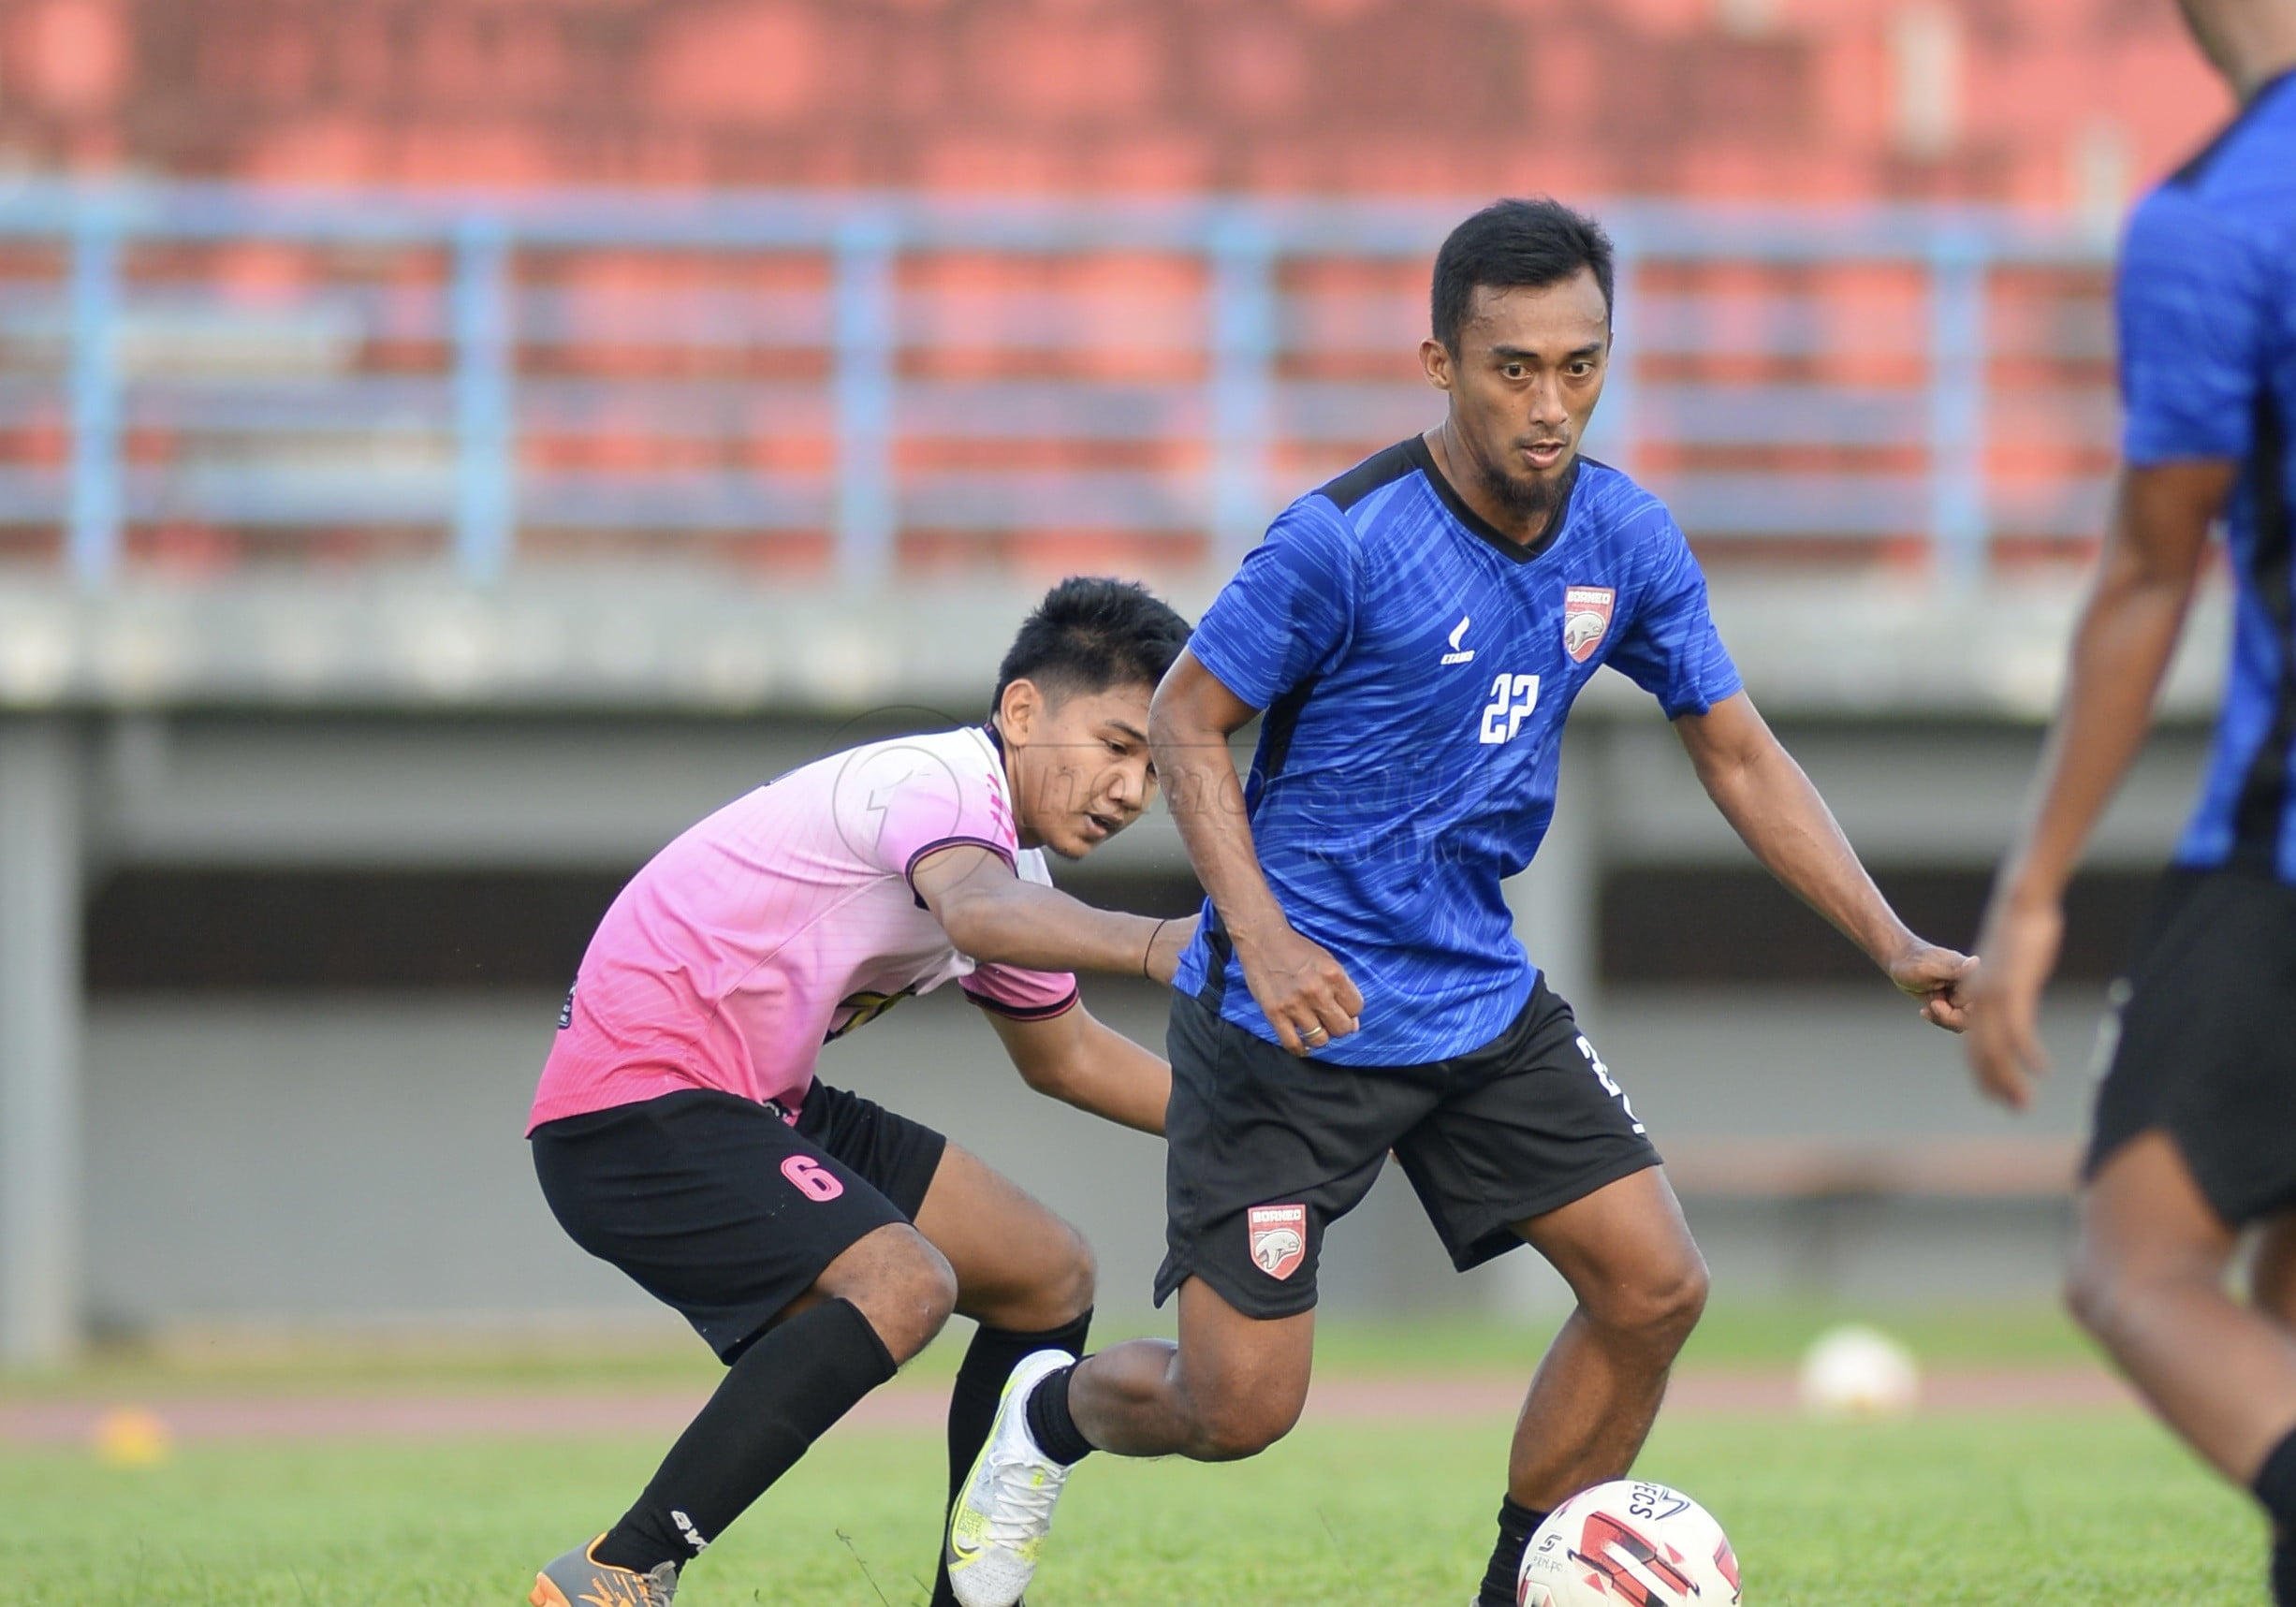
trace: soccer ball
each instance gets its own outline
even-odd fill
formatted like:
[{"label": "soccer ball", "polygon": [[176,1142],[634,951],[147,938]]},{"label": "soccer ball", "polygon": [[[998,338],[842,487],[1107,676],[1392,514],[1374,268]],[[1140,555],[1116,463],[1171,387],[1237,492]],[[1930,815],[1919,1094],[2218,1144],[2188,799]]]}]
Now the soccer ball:
[{"label": "soccer ball", "polygon": [[1554,1510],[1528,1541],[1518,1575],[1517,1607],[1735,1607],[1740,1600],[1739,1567],[1732,1548],[1717,1521],[1692,1499],[1664,1484],[1622,1479],[1580,1491]]},{"label": "soccer ball", "polygon": [[1874,1328],[1847,1323],[1825,1332],[1812,1344],[1802,1364],[1798,1385],[1805,1410],[1820,1416],[1877,1418],[1903,1416],[1916,1409],[1920,1392],[1920,1368],[1914,1357],[1903,1345]]}]

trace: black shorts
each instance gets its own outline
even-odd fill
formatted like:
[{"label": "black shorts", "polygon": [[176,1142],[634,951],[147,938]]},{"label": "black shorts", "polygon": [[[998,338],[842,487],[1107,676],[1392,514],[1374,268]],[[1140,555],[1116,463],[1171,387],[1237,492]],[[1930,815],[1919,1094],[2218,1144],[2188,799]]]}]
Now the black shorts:
[{"label": "black shorts", "polygon": [[678,1310],[728,1364],[852,1245],[883,1225],[914,1220],[946,1147],[943,1135],[857,1095],[815,1083],[793,1126],[777,1107],[722,1092],[695,1089],[547,1122],[530,1134],[536,1172],[551,1211],[578,1247],[620,1268],[653,1295]]},{"label": "black shorts", "polygon": [[2296,1205],[2296,888],[2254,872],[2171,871],[2113,991],[2099,1045],[2098,1062],[2105,1069],[2084,1176],[2091,1176],[2126,1142],[2146,1130],[2163,1130],[2174,1141],[2205,1197],[2227,1225],[2239,1226]]},{"label": "black shorts", "polygon": [[1199,1277],[1239,1311],[1260,1320],[1294,1315],[1315,1306],[1317,1261],[1324,1230],[1365,1198],[1391,1150],[1400,1161],[1455,1266],[1464,1271],[1520,1243],[1510,1225],[1560,1207],[1660,1160],[1564,1001],[1541,981],[1514,1022],[1487,1045],[1442,1062],[1357,1069],[1295,1058],[1185,995],[1175,997],[1167,1040],[1174,1081],[1167,1118],[1167,1255],[1154,1287],[1159,1306],[1189,1277]]}]

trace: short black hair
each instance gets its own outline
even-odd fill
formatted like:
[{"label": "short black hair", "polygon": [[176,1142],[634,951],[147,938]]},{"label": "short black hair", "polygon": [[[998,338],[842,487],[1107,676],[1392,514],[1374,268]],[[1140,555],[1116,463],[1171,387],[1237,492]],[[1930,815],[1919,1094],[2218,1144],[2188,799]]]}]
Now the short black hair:
[{"label": "short black hair", "polygon": [[1072,576],[1052,588],[1023,624],[1001,665],[991,709],[1000,707],[1005,689],[1016,679],[1028,679],[1054,699],[1133,684],[1157,685],[1187,644],[1192,628],[1181,616],[1140,584],[1108,577]]},{"label": "short black hair", "polygon": [[1565,282],[1583,270],[1592,270],[1610,314],[1614,293],[1614,246],[1597,221],[1548,197],[1502,199],[1470,216],[1453,230],[1439,251],[1432,278],[1431,320],[1433,336],[1455,356],[1475,288],[1536,288]]}]

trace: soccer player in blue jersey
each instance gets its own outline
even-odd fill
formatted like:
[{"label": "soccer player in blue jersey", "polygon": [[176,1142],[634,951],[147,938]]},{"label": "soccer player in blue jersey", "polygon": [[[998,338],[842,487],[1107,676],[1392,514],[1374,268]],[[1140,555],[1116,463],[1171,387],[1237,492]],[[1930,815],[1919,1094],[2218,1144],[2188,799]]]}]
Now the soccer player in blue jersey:
[{"label": "soccer player in blue jersey", "polygon": [[[1917,939],[1878,893],[1816,792],[1753,709],[1710,621],[1702,572],[1665,506],[1620,472],[1578,455],[1611,356],[1612,252],[1598,225],[1550,200],[1499,203],[1462,223],[1439,252],[1423,364],[1447,417],[1291,504],[1216,601],[1158,692],[1149,727],[1154,759],[1208,899],[1203,931],[1181,961],[1169,1032],[1168,1251],[1156,1293],[1179,1293],[1178,1342],[1133,1340],[1082,1361],[1046,1351],[1016,1368],[994,1433],[952,1514],[949,1571],[965,1607],[1006,1607],[1028,1581],[1066,1468],[1091,1450],[1216,1460],[1253,1455],[1291,1429],[1309,1388],[1318,1254],[1326,1228],[1360,1202],[1393,1151],[1459,1268],[1528,1242],[1560,1270],[1578,1301],[1533,1379],[1514,1438],[1482,1607],[1512,1607],[1523,1543],[1546,1511],[1573,1491],[1628,1471],[1656,1414],[1673,1359],[1702,1311],[1708,1278],[1650,1142],[1609,1069],[1515,938],[1500,883],[1530,861],[1553,813],[1562,723],[1579,690],[1607,664],[1657,696],[1721,811],[1771,870],[1856,942],[1938,1025],[1958,1027],[1967,957]],[[1228,736],[1266,711],[1250,786],[1238,782]]]},{"label": "soccer player in blue jersey", "polygon": [[[2097,578],[2075,632],[2064,704],[2048,740],[2027,824],[2003,864],[1981,938],[1969,1056],[1984,1091],[2022,1108],[2043,1064],[2034,1022],[2062,935],[2064,889],[2091,828],[2144,737],[2156,691],[2183,623],[2216,519],[2226,524],[2236,601],[2230,678],[2201,800],[2113,999],[2069,1293],[2073,1310],[2165,1419],[2226,1476],[2253,1489],[2277,1527],[2272,1586],[2282,1607],[2296,1607],[2296,0],[2185,0],[2187,22],[2244,107],[2225,133],[2137,206],[2125,241],[2117,291],[2125,457]],[[2228,1293],[2227,1277],[2245,1233],[2257,1238],[2247,1302]]]}]

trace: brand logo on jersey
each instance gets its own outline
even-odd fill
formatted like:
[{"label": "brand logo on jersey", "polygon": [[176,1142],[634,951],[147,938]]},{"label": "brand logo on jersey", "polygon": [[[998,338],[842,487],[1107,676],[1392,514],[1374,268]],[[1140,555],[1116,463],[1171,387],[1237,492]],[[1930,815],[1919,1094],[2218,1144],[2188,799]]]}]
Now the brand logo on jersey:
[{"label": "brand logo on jersey", "polygon": [[1616,595],[1615,589],[1603,587],[1568,586],[1564,603],[1563,645],[1573,662],[1584,663],[1595,650],[1605,635],[1612,618]]},{"label": "brand logo on jersey", "polygon": [[1250,1258],[1262,1271],[1279,1281],[1288,1278],[1305,1260],[1307,1218],[1304,1204],[1253,1205],[1248,1212]]},{"label": "brand logo on jersey", "polygon": [[557,1023],[559,1030],[569,1030],[572,1024],[575,998],[575,988],[571,986],[562,1005]]},{"label": "brand logo on jersey", "polygon": [[1471,662],[1475,656],[1474,649],[1462,649],[1461,641],[1471,622],[1471,616],[1465,616],[1448,635],[1448,641],[1452,650],[1441,657],[1440,664],[1445,666],[1466,664]]},{"label": "brand logo on jersey", "polygon": [[861,1026],[872,1021],[906,998],[914,996],[916,989],[913,986],[891,991],[865,989],[857,991],[841,1000],[837,1008],[839,1014],[849,1012],[841,1022],[833,1015],[833,1024],[825,1035],[824,1044],[833,1042]]},{"label": "brand logo on jersey", "polygon": [[987,796],[990,813],[1002,836],[1017,840],[1011,811],[1003,793],[999,775],[992,772],[987,779]]}]

